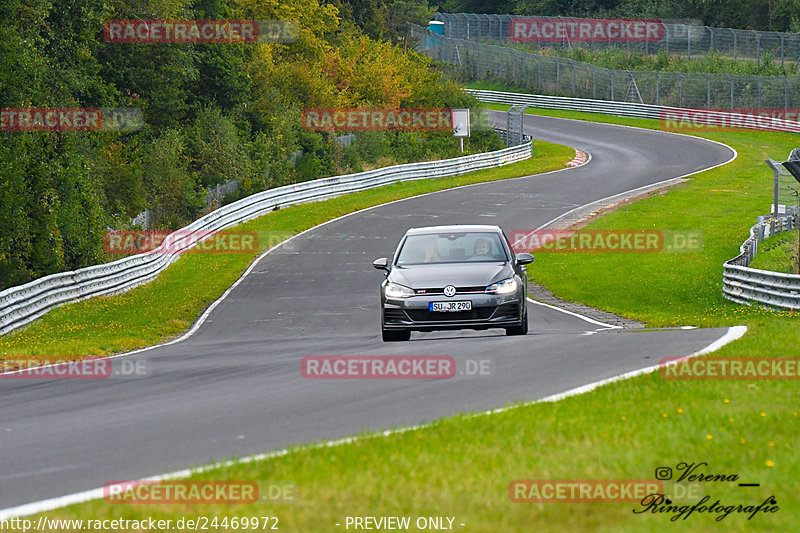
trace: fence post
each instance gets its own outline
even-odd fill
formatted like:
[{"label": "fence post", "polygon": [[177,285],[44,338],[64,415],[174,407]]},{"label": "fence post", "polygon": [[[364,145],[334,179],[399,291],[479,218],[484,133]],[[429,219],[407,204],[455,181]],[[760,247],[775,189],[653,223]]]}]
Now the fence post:
[{"label": "fence post", "polygon": [[786,75],[783,75],[784,89],[784,111],[787,112],[789,107],[788,100],[788,81]]},{"label": "fence post", "polygon": [[737,33],[734,29],[730,29],[733,35],[733,57],[734,61],[736,60],[737,52]]},{"label": "fence post", "polygon": [[575,90],[576,92],[576,72],[575,65],[574,61],[570,60],[570,63],[572,67],[572,96],[575,97],[576,95]]},{"label": "fence post", "polygon": [[611,81],[610,87],[611,91],[611,100],[614,101],[614,76],[613,72],[609,69],[606,69],[610,75]]},{"label": "fence post", "polygon": [[758,107],[760,110],[762,103],[762,84],[761,77],[759,77],[758,80]]},{"label": "fence post", "polygon": [[689,27],[688,25],[684,25],[686,30],[687,48],[687,59],[691,59],[691,39]]},{"label": "fence post", "polygon": [[660,74],[657,70],[656,75],[656,83],[655,100],[655,104],[656,106],[660,105]]},{"label": "fence post", "polygon": [[538,73],[538,86],[540,90],[542,86],[542,79],[541,62],[540,58],[538,56],[534,56],[536,57]]},{"label": "fence post", "polygon": [[683,108],[683,75],[679,73],[678,72],[680,82],[679,103],[679,107]]},{"label": "fence post", "polygon": [[728,76],[730,80],[730,109],[733,110],[734,108],[734,80],[732,75],[728,74]]},{"label": "fence post", "polygon": [[710,78],[708,74],[704,74],[707,84],[707,109],[711,109],[710,100],[711,96],[710,95]]},{"label": "fence post", "polygon": [[760,35],[754,30],[755,35],[756,33],[757,49],[757,65],[760,66],[760,54],[761,50],[760,43]]}]

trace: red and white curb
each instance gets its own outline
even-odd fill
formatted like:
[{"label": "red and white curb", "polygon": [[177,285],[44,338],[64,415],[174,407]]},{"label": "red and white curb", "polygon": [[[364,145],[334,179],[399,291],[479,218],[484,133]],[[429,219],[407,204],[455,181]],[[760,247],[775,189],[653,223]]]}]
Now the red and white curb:
[{"label": "red and white curb", "polygon": [[570,167],[576,167],[581,166],[585,164],[589,161],[589,155],[585,152],[575,148],[576,154],[575,158],[565,164],[565,166]]}]

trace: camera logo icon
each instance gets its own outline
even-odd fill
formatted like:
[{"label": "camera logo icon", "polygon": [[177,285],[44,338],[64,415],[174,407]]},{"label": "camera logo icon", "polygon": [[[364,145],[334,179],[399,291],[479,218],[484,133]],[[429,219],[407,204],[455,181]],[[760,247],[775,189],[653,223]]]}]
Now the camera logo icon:
[{"label": "camera logo icon", "polygon": [[655,470],[655,478],[658,480],[668,480],[672,479],[672,469],[669,467],[657,467]]}]

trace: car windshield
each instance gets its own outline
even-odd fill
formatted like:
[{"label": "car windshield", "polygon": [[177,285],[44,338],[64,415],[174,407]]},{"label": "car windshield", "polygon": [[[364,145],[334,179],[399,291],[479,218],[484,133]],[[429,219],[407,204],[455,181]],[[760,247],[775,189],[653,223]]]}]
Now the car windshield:
[{"label": "car windshield", "polygon": [[420,264],[451,263],[489,261],[508,261],[507,255],[499,234],[491,232],[462,232],[454,233],[411,235],[407,237],[399,253],[396,265],[401,266]]}]

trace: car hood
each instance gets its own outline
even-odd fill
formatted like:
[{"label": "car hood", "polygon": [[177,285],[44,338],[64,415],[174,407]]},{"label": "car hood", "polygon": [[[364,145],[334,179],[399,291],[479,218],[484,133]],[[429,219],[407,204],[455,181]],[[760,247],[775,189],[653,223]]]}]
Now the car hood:
[{"label": "car hood", "polygon": [[393,268],[387,279],[392,282],[416,289],[425,288],[439,288],[451,285],[458,287],[468,287],[487,286],[493,283],[513,276],[514,272],[511,266],[504,262],[477,262],[475,263],[457,263],[422,265],[413,265]]}]

